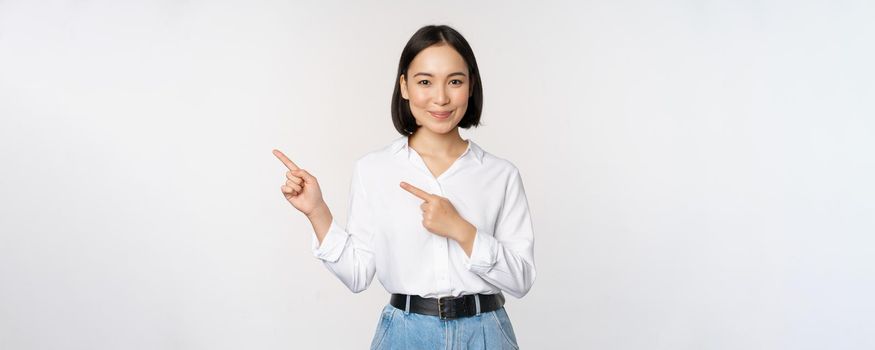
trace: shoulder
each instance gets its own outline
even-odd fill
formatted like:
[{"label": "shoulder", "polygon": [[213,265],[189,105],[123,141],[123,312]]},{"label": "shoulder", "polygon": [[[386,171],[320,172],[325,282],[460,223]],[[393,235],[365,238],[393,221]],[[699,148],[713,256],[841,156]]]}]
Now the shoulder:
[{"label": "shoulder", "polygon": [[507,172],[518,172],[519,170],[517,166],[513,162],[506,158],[499,157],[487,152],[484,152],[483,159],[483,165],[487,166]]},{"label": "shoulder", "polygon": [[503,174],[508,177],[518,176],[519,170],[515,163],[508,159],[484,150],[479,145],[477,146],[482,154],[482,166],[491,170],[499,174]]},{"label": "shoulder", "polygon": [[382,168],[389,162],[393,161],[393,157],[406,143],[406,137],[402,136],[394,139],[390,143],[370,150],[355,160],[354,164],[356,169]]},{"label": "shoulder", "polygon": [[520,170],[514,162],[506,158],[498,156],[488,152],[484,152],[482,166],[487,177],[493,180],[503,188],[507,198],[513,198],[518,199],[520,195],[524,196],[525,190],[522,176]]},{"label": "shoulder", "polygon": [[484,178],[490,179],[504,187],[507,192],[519,188],[523,186],[523,181],[519,169],[516,164],[509,159],[484,150],[478,146],[479,149],[482,154],[482,162],[479,173]]}]

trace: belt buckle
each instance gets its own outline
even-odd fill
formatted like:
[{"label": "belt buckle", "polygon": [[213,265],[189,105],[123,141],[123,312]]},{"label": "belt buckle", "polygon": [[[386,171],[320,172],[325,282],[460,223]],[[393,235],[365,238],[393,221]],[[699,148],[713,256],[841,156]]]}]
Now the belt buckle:
[{"label": "belt buckle", "polygon": [[459,318],[458,305],[456,305],[456,300],[461,298],[446,297],[444,298],[438,298],[438,315],[441,320],[450,320],[454,319]]},{"label": "belt buckle", "polygon": [[[448,297],[446,298],[438,298],[438,306],[439,318],[442,320],[446,320],[458,318],[456,304],[453,302],[456,298]],[[449,305],[448,305],[447,300],[442,299],[450,299]],[[444,306],[448,306],[446,310],[445,311]]]}]

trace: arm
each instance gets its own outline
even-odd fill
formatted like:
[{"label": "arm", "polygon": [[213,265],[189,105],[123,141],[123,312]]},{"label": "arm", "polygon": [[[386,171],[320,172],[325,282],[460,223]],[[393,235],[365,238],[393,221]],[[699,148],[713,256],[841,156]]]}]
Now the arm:
[{"label": "arm", "polygon": [[311,214],[306,216],[310,221],[319,245],[323,241],[333,221],[333,216],[324,201],[320,206],[315,209]]},{"label": "arm", "polygon": [[333,218],[327,206],[322,207],[309,216],[314,232],[312,243],[313,254],[355,294],[368,288],[376,271],[371,242],[373,231],[370,209],[365,202],[365,193],[359,174],[359,166],[356,162],[350,187],[349,210],[346,230],[340,226]]},{"label": "arm", "polygon": [[[515,170],[506,188],[504,201],[498,219],[494,233],[490,234],[479,227],[470,240],[471,253],[464,263],[467,269],[516,298],[520,298],[527,294],[533,284],[536,277],[536,271],[534,263],[534,247],[533,226],[526,196],[519,171]],[[459,241],[464,249],[468,242]]]}]

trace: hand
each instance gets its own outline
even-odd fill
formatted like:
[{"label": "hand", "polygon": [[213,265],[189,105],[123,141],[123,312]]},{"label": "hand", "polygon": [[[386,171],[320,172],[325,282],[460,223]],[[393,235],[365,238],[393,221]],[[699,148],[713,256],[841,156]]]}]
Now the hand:
[{"label": "hand", "polygon": [[405,182],[400,182],[401,187],[415,196],[425,201],[421,206],[423,214],[423,219],[422,224],[427,230],[441,236],[450,238],[460,242],[467,241],[471,239],[476,228],[459,215],[455,208],[448,199],[440,196],[428,193],[420,189]]},{"label": "hand", "polygon": [[314,177],[305,170],[301,169],[281,152],[281,151],[274,149],[273,154],[290,170],[286,172],[286,182],[281,186],[281,190],[287,200],[297,209],[309,217],[322,209],[327,207],[323,199],[320,187],[316,178]]}]

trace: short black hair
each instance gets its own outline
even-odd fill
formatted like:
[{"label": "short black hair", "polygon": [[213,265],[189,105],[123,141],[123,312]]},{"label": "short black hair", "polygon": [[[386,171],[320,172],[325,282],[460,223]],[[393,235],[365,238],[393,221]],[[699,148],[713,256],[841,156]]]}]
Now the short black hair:
[{"label": "short black hair", "polygon": [[402,98],[400,86],[400,78],[403,74],[408,81],[407,72],[410,64],[419,52],[435,44],[447,44],[454,48],[463,58],[467,65],[470,77],[471,89],[466,113],[460,121],[457,126],[466,129],[480,124],[483,97],[481,80],[479,71],[473,51],[464,37],[457,30],[445,25],[427,25],[416,31],[410,39],[402,51],[395,80],[394,89],[391,105],[392,120],[397,131],[406,136],[412,135],[419,127],[416,122],[410,110],[409,101]]}]

